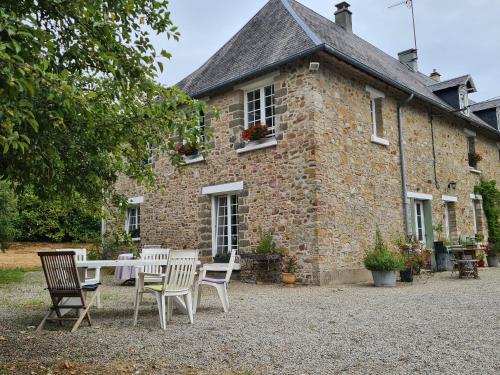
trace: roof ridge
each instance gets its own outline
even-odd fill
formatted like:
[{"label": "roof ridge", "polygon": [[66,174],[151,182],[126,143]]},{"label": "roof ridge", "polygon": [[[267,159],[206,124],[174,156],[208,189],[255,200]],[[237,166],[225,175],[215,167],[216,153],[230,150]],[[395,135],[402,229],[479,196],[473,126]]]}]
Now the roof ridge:
[{"label": "roof ridge", "polygon": [[312,41],[316,46],[323,44],[323,43],[319,37],[312,31],[302,18],[297,14],[288,1],[289,0],[281,0],[281,2],[284,7],[288,12],[295,20],[302,29],[306,34]]}]

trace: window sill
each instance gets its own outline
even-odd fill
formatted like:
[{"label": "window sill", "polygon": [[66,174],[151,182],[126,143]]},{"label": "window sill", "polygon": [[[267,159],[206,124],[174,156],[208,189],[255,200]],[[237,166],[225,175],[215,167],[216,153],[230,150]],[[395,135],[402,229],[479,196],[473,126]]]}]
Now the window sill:
[{"label": "window sill", "polygon": [[132,238],[132,241],[135,242],[140,242],[141,238],[139,237],[135,238]]},{"label": "window sill", "polygon": [[469,171],[472,173],[478,174],[482,174],[482,172],[481,171],[476,169],[472,167],[469,167]]},{"label": "window sill", "polygon": [[198,163],[203,161],[206,159],[202,156],[204,155],[194,155],[192,156],[184,157],[184,164],[187,165]]},{"label": "window sill", "polygon": [[371,142],[374,143],[386,146],[389,146],[390,142],[387,140],[383,138],[380,138],[374,135],[372,135],[371,138]]},{"label": "window sill", "polygon": [[236,151],[238,154],[242,154],[248,152],[260,149],[271,147],[273,147],[277,145],[277,141],[275,137],[270,137],[261,142],[257,141],[250,142],[245,145],[245,147],[241,148]]}]

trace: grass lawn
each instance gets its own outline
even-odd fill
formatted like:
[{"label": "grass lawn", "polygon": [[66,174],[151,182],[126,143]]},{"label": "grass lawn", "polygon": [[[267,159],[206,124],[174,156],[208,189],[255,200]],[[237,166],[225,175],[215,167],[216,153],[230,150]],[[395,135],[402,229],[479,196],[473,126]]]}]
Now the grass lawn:
[{"label": "grass lawn", "polygon": [[24,276],[26,272],[29,272],[38,270],[40,268],[36,268],[0,268],[0,286],[9,284],[20,283],[24,280]]}]

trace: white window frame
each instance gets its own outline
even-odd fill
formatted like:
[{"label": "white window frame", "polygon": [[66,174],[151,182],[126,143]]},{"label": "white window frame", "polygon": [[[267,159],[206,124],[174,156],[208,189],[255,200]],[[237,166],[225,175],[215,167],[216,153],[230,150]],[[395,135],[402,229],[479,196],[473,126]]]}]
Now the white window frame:
[{"label": "white window frame", "polygon": [[[140,232],[141,224],[141,217],[140,210],[141,206],[139,204],[135,204],[128,207],[127,208],[125,226],[125,231],[128,235],[130,232],[130,224],[129,226],[131,214],[130,216],[130,214],[131,210],[135,210],[135,217],[136,221],[134,229],[139,229]],[[132,240],[136,241],[140,240],[140,236],[132,238]]]},{"label": "white window frame", "polygon": [[[426,246],[426,237],[425,218],[425,214],[424,201],[422,200],[416,200],[414,201],[415,221],[415,236],[418,241]],[[420,206],[421,228],[420,228],[422,232],[422,239],[421,241],[418,237],[419,228],[418,223],[418,217],[417,206]]]},{"label": "white window frame", "polygon": [[366,90],[370,95],[370,104],[371,126],[371,142],[386,146],[390,144],[388,140],[377,135],[377,117],[375,109],[376,109],[376,102],[375,104],[376,99],[385,99],[385,94],[378,90],[370,86],[366,86]]},{"label": "white window frame", "polygon": [[[233,192],[233,193],[226,194],[212,195],[212,255],[214,258],[217,254],[218,242],[218,224],[219,216],[217,204],[217,200],[221,198],[225,198],[227,206],[227,217],[228,239],[228,243],[229,251],[233,250],[232,241],[232,231],[233,227],[232,222],[232,206],[231,197],[235,196],[238,201],[238,195]],[[235,245],[238,253],[239,244]],[[239,227],[238,230],[237,236],[239,241]]]},{"label": "white window frame", "polygon": [[265,89],[271,86],[273,87],[273,105],[272,103],[273,111],[273,127],[268,129],[273,133],[268,134],[267,137],[271,138],[271,137],[275,138],[277,131],[277,117],[275,113],[276,108],[274,100],[275,94],[274,80],[268,80],[260,86],[255,88],[253,86],[249,89],[244,90],[244,128],[248,129],[249,125],[248,116],[248,94],[255,91],[260,91],[260,123],[265,125],[266,121]]}]

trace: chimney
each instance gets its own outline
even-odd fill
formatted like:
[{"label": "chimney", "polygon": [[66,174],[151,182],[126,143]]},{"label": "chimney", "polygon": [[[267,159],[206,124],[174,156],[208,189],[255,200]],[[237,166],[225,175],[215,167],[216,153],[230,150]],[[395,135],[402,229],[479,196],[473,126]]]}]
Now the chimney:
[{"label": "chimney", "polygon": [[336,5],[337,9],[335,13],[335,23],[343,28],[348,32],[352,32],[352,12],[349,10],[350,4],[344,1]]},{"label": "chimney", "polygon": [[405,51],[398,53],[399,61],[407,66],[411,71],[418,72],[418,61],[417,50],[415,49],[410,49]]},{"label": "chimney", "polygon": [[435,68],[431,74],[430,73],[430,78],[431,78],[437,82],[440,82],[441,80],[441,75]]}]

